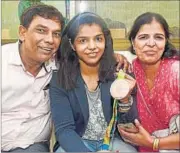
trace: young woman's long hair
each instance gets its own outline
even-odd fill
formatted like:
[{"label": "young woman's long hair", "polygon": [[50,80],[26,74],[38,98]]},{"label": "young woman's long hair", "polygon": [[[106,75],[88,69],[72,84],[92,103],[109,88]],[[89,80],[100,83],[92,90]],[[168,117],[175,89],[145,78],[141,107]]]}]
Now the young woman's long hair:
[{"label": "young woman's long hair", "polygon": [[58,74],[59,83],[60,87],[61,87],[67,90],[73,89],[76,85],[77,78],[80,74],[79,60],[78,56],[75,51],[74,52],[70,44],[74,44],[74,41],[79,31],[80,26],[86,24],[90,25],[92,24],[96,24],[100,26],[105,37],[105,50],[100,60],[99,77],[99,81],[101,82],[105,82],[114,78],[113,76],[115,69],[116,62],[114,57],[112,36],[111,38],[110,30],[108,29],[106,24],[102,18],[95,14],[90,12],[85,12],[75,16],[67,25],[64,30],[62,34],[62,38],[60,47],[57,53],[57,57],[58,71],[57,76]]}]

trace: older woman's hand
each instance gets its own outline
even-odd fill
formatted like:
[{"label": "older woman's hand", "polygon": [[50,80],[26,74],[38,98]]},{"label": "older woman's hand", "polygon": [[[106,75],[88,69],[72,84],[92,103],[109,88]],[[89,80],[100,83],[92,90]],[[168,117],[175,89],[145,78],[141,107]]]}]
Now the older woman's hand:
[{"label": "older woman's hand", "polygon": [[138,146],[145,146],[151,148],[152,148],[154,139],[142,126],[136,118],[135,120],[135,125],[137,129],[138,127],[138,132],[132,132],[132,130],[130,129],[126,129],[119,127],[118,126],[118,131],[119,131],[122,137],[123,137],[133,144],[137,145]]}]

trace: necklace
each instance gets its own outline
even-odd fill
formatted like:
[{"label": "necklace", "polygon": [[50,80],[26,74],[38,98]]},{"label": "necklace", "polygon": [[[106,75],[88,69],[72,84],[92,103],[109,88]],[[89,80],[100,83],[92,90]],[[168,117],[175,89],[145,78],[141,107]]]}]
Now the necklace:
[{"label": "necklace", "polygon": [[89,100],[92,101],[97,102],[98,98],[99,100],[100,92],[100,88],[98,83],[98,85],[94,91],[90,91],[87,86],[85,83],[85,85],[86,93]]}]

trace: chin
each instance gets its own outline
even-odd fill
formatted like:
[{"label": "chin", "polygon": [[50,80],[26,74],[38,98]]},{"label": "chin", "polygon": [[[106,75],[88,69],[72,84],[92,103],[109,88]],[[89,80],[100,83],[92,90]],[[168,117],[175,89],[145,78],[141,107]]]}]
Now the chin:
[{"label": "chin", "polygon": [[160,58],[158,57],[145,57],[140,59],[139,59],[142,63],[147,64],[156,64],[159,60],[160,62]]},{"label": "chin", "polygon": [[161,60],[148,60],[143,62],[145,63],[143,64],[152,65],[153,65],[159,62]]},{"label": "chin", "polygon": [[89,66],[90,66],[94,67],[100,64],[99,60],[97,61],[91,61],[85,63]]},{"label": "chin", "polygon": [[44,56],[39,59],[39,60],[43,62],[45,62],[49,60],[52,56]]},{"label": "chin", "polygon": [[99,65],[99,63],[87,63],[87,65],[91,67],[95,67]]}]

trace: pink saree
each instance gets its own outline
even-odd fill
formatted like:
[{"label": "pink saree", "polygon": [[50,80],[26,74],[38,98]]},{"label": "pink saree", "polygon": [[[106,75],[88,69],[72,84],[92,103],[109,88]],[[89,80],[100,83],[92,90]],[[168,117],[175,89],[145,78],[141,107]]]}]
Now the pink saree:
[{"label": "pink saree", "polygon": [[[179,61],[174,59],[164,59],[161,61],[159,69],[157,75],[155,79],[154,87],[149,91],[145,77],[145,74],[141,65],[140,61],[136,58],[133,62],[133,69],[136,79],[138,85],[137,96],[137,107],[141,123],[146,130],[151,134],[155,131],[168,128],[169,123],[170,119],[173,115],[178,114],[180,113],[179,109],[180,99],[179,82]],[[153,150],[149,148],[141,147],[139,147],[139,152],[153,152]]]}]

